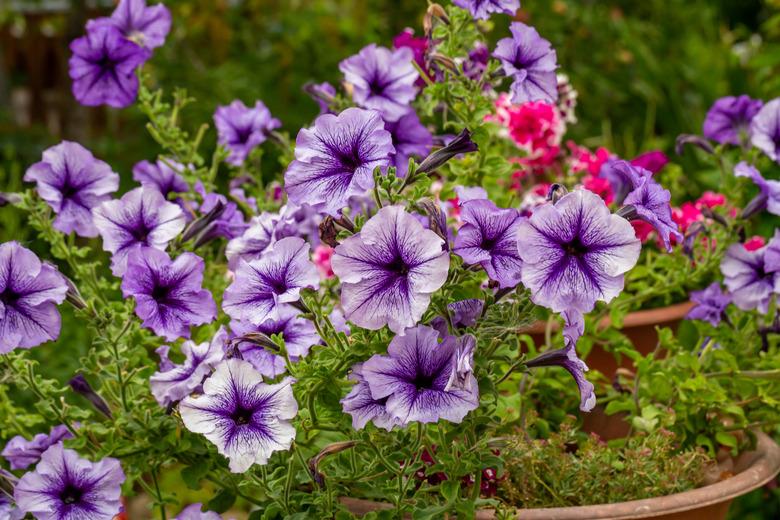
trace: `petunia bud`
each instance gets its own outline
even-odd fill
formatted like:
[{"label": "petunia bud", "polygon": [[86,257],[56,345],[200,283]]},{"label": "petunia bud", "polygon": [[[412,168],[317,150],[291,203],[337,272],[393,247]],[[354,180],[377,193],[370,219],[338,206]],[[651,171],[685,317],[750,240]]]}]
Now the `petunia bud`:
[{"label": "petunia bud", "polygon": [[442,54],[434,52],[429,54],[429,60],[433,63],[440,66],[454,74],[458,72],[457,64],[450,58]]},{"label": "petunia bud", "polygon": [[338,232],[334,219],[330,216],[326,216],[319,225],[319,236],[321,241],[331,247],[335,247],[339,244],[336,239]]},{"label": "petunia bud", "polygon": [[185,242],[195,237],[203,234],[202,232],[221,216],[227,206],[222,201],[218,201],[209,212],[192,221],[183,232],[181,240]]},{"label": "petunia bud", "polygon": [[443,7],[438,4],[434,3],[429,5],[423,19],[423,25],[424,33],[427,38],[430,38],[436,19],[448,25],[450,21]]},{"label": "petunia bud", "polygon": [[325,483],[324,478],[326,477],[319,470],[319,463],[326,457],[344,451],[353,447],[358,444],[358,441],[341,441],[325,446],[318,454],[309,460],[308,465],[309,472],[313,479],[320,487],[324,487]]},{"label": "petunia bud", "polygon": [[76,308],[81,310],[85,309],[87,305],[80,292],[78,288],[73,281],[69,278],[63,275],[65,281],[68,288],[66,295],[66,300],[70,303]]},{"label": "petunia bud", "polygon": [[[279,346],[271,340],[271,338],[265,334],[260,332],[252,332],[233,339],[231,343],[236,344],[242,342],[247,342],[277,352],[279,351]],[[239,355],[234,357],[240,357]]]},{"label": "petunia bud", "polygon": [[441,209],[439,205],[431,199],[427,198],[421,200],[416,204],[425,212],[429,219],[429,228],[444,240],[443,249],[445,250],[449,250],[448,232],[446,215]]},{"label": "petunia bud", "polygon": [[110,408],[103,398],[95,392],[85,377],[81,374],[78,374],[69,381],[70,388],[75,392],[81,395],[91,402],[92,405],[100,412],[110,419],[113,418]]},{"label": "petunia bud", "polygon": [[728,221],[721,215],[719,213],[713,212],[711,208],[705,206],[700,209],[703,216],[716,222],[724,226],[724,227],[728,227],[729,225]]},{"label": "petunia bud", "polygon": [[16,193],[8,193],[0,192],[0,207],[8,205],[14,205],[18,204],[22,202],[22,196]]},{"label": "petunia bud", "polygon": [[557,203],[560,199],[568,193],[567,188],[563,185],[558,183],[554,183],[549,188],[547,196],[547,200],[552,202],[553,204]]},{"label": "petunia bud", "polygon": [[439,168],[449,160],[459,154],[474,152],[478,150],[478,145],[471,140],[471,132],[467,129],[463,129],[449,144],[434,152],[424,159],[417,170],[418,174],[427,174]]},{"label": "petunia bud", "polygon": [[620,208],[616,213],[616,215],[621,217],[629,221],[636,220],[638,217],[638,213],[634,205],[625,205]]},{"label": "petunia bud", "polygon": [[768,204],[768,194],[760,193],[750,201],[745,207],[742,211],[740,215],[740,219],[748,219],[754,215],[763,211],[767,208]]},{"label": "petunia bud", "polygon": [[705,225],[701,222],[696,221],[690,225],[685,235],[683,242],[683,251],[688,257],[693,258],[693,252],[698,235],[706,231]]},{"label": "petunia bud", "polygon": [[308,82],[303,86],[303,91],[313,98],[315,101],[320,102],[324,105],[327,106],[334,102],[336,98],[334,95],[323,88],[322,84],[317,84],[312,82]]},{"label": "petunia bud", "polygon": [[689,144],[697,147],[709,154],[714,154],[714,148],[708,140],[701,136],[690,134],[681,134],[676,138],[675,149],[676,155],[682,155],[684,146]]}]

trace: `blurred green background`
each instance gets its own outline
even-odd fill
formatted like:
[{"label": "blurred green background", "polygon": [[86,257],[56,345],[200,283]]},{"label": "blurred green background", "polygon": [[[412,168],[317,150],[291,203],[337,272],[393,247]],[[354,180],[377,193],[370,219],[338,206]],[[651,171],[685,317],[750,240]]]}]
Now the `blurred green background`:
[{"label": "blurred green background", "polygon": [[[567,137],[591,147],[603,145],[626,158],[655,147],[673,155],[674,138],[681,133],[698,133],[706,110],[718,96],[746,93],[767,100],[780,95],[780,0],[525,0],[517,18],[536,27],[556,48],[561,66],[579,92],[578,124],[571,127]],[[372,41],[387,46],[401,29],[413,27],[419,35],[426,0],[173,0],[165,2],[173,12],[173,29],[164,47],[157,49],[149,67],[156,82],[170,92],[173,87],[185,87],[199,102],[185,110],[185,122],[194,126],[210,119],[216,106],[240,97],[247,104],[261,98],[291,135],[313,118],[318,108],[300,89],[308,80],[339,82],[338,62]],[[19,191],[25,167],[38,160],[43,149],[65,139],[78,140],[115,168],[127,188],[133,163],[155,157],[159,150],[145,132],[141,115],[132,107],[122,111],[79,107],[72,98],[67,74],[68,42],[82,34],[86,19],[112,11],[111,0],[0,0],[0,191]],[[779,498],[761,490],[736,506],[734,519],[780,518]],[[38,249],[17,210],[0,207],[0,242],[15,239]],[[694,153],[675,160],[682,164],[689,179],[706,184],[707,179]],[[56,355],[56,349],[46,349],[48,360],[56,356],[58,377],[74,373],[76,360]],[[508,34],[509,17],[494,16],[491,42]],[[79,328],[65,326],[60,343],[78,341]],[[215,132],[210,128],[207,147],[213,147]],[[34,350],[37,357],[44,356],[43,349]]]}]

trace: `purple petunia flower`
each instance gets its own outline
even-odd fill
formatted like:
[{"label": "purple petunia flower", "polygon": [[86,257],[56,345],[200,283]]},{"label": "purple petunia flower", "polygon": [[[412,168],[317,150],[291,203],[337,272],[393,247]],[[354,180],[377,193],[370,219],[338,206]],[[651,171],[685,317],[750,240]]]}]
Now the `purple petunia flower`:
[{"label": "purple petunia flower", "polygon": [[780,181],[772,180],[766,180],[755,167],[741,160],[734,168],[734,174],[738,177],[746,177],[752,180],[759,189],[759,194],[745,208],[745,212],[744,217],[765,209],[775,215],[780,215]]},{"label": "purple petunia flower", "polygon": [[289,450],[296,434],[290,420],[296,416],[298,409],[292,390],[293,379],[288,377],[277,384],[269,385],[263,383],[262,375],[254,369],[250,363],[236,359],[229,359],[218,365],[215,371],[203,384],[203,395],[196,397],[186,397],[178,407],[184,424],[190,431],[202,434],[217,447],[218,452],[228,458],[230,470],[237,473],[245,472],[254,464],[266,464],[274,451]]},{"label": "purple petunia flower", "polygon": [[434,232],[424,228],[416,218],[399,206],[385,206],[367,221],[359,233],[346,239],[336,248],[331,260],[332,269],[342,282],[341,303],[348,320],[364,328],[376,330],[385,325],[398,334],[417,323],[429,305],[432,294],[443,285],[447,277],[449,265],[449,255],[442,248],[444,241]]},{"label": "purple petunia flower", "polygon": [[461,257],[467,264],[479,264],[484,268],[490,278],[498,282],[501,288],[511,288],[520,283],[522,262],[517,250],[516,232],[519,224],[524,219],[517,210],[498,208],[492,201],[485,199],[477,199],[466,202],[461,205],[460,217],[463,223],[455,239],[453,252]]},{"label": "purple petunia flower", "polygon": [[356,382],[348,394],[340,401],[344,412],[352,416],[352,427],[356,430],[363,429],[370,420],[376,426],[390,431],[394,426],[402,424],[399,420],[388,412],[386,408],[387,397],[376,399],[372,397],[370,388],[363,374],[363,363],[357,363],[352,368],[348,378]]},{"label": "purple petunia flower", "polygon": [[173,364],[168,357],[169,346],[158,347],[157,351],[161,358],[160,369],[150,377],[151,392],[161,406],[166,407],[181,400],[188,395],[200,389],[204,378],[210,374],[215,366],[224,359],[228,336],[227,331],[222,326],[210,341],[199,344],[186,340],[181,346],[181,351],[185,358],[183,364]]},{"label": "purple petunia flower", "polygon": [[522,282],[532,293],[531,300],[556,312],[570,311],[589,312],[597,301],[609,302],[621,292],[624,282],[624,274],[636,264],[642,246],[630,223],[622,217],[611,214],[601,197],[587,190],[576,190],[565,195],[555,204],[548,204],[538,207],[529,219],[521,223],[517,233],[518,251],[523,262]]},{"label": "purple petunia flower", "polygon": [[1,454],[10,464],[11,470],[25,469],[31,465],[37,464],[41,457],[41,454],[46,451],[49,447],[65,439],[72,438],[72,434],[65,425],[57,425],[52,428],[49,434],[40,433],[35,435],[30,441],[19,435],[13,437],[6,445]]},{"label": "purple petunia flower", "polygon": [[48,264],[42,263],[34,253],[15,241],[0,244],[0,354],[6,354],[17,348],[30,348],[58,338],[60,331],[61,319],[56,306],[65,300],[68,289],[67,283],[55,268]]},{"label": "purple petunia flower", "polygon": [[121,199],[104,202],[92,210],[94,223],[103,239],[103,249],[112,253],[111,270],[117,276],[123,275],[126,269],[128,255],[132,251],[145,247],[165,250],[167,244],[183,230],[185,225],[185,217],[180,207],[173,203],[167,202],[158,190],[147,187],[139,187],[125,194]]},{"label": "purple petunia flower", "polygon": [[185,507],[173,520],[221,520],[221,516],[217,513],[212,511],[202,511],[203,503],[194,503]]},{"label": "purple petunia flower", "polygon": [[385,127],[392,137],[392,141],[395,151],[391,158],[391,165],[396,167],[396,175],[400,177],[405,176],[408,170],[408,164],[410,156],[423,157],[427,156],[433,143],[433,138],[430,132],[422,123],[414,110],[410,111],[395,122],[386,122]]},{"label": "purple petunia flower", "polygon": [[311,129],[301,129],[296,140],[295,157],[285,173],[285,189],[290,200],[297,205],[309,204],[328,214],[334,215],[347,206],[350,196],[361,195],[374,186],[373,172],[376,167],[387,167],[390,163],[390,155],[395,152],[390,133],[385,130],[384,123],[377,112],[353,108],[348,108],[338,115],[326,114],[318,117]]},{"label": "purple petunia flower", "polygon": [[125,298],[133,297],[136,301],[135,314],[143,320],[143,326],[150,329],[157,335],[171,341],[190,335],[190,327],[210,323],[216,316],[216,305],[210,292],[202,288],[204,261],[194,253],[185,252],[172,261],[166,253],[152,248],[139,248],[130,253],[127,260],[127,267],[121,286]]},{"label": "purple petunia flower", "polygon": [[473,18],[487,20],[492,13],[504,14],[514,16],[516,12],[520,7],[520,0],[453,0],[453,4],[469,11]]},{"label": "purple petunia flower", "polygon": [[296,237],[287,237],[276,242],[264,253],[260,259],[249,262],[241,261],[232,284],[225,290],[223,301],[223,309],[228,315],[237,320],[247,321],[258,326],[269,319],[279,319],[279,311],[282,304],[295,302],[299,299],[301,288],[319,288],[319,275],[316,267],[309,258],[309,246],[303,239]]},{"label": "purple petunia flower", "polygon": [[750,125],[750,139],[753,146],[761,150],[774,161],[780,162],[780,98],[776,98],[764,105],[753,118]]},{"label": "purple petunia flower", "polygon": [[777,273],[780,269],[774,262],[778,257],[772,255],[768,258],[772,263],[767,262],[766,253],[770,246],[765,246],[753,251],[749,251],[740,243],[730,245],[720,265],[721,272],[724,276],[724,283],[732,296],[733,303],[739,308],[746,311],[756,309],[763,313],[767,313],[769,305],[778,277]]},{"label": "purple petunia flower", "polygon": [[25,474],[16,485],[14,491],[14,498],[18,507],[23,511],[41,520],[109,520],[121,511],[121,486],[126,478],[118,460],[113,458],[105,458],[97,462],[93,462],[80,458],[74,450],[64,449],[62,443],[57,443],[45,451],[35,469]]},{"label": "purple petunia flower", "polygon": [[517,104],[532,101],[542,101],[548,103],[554,103],[557,99],[558,94],[556,73],[557,63],[557,56],[549,41],[541,37],[535,29],[520,22],[513,22],[510,26],[512,37],[499,40],[493,55],[501,61],[504,71],[513,81],[511,88],[512,94],[512,102]]},{"label": "purple petunia flower", "polygon": [[608,180],[613,193],[615,203],[619,205],[623,203],[627,195],[642,183],[644,175],[651,175],[649,171],[642,167],[634,165],[627,161],[618,159],[609,159],[601,166],[598,177]]},{"label": "purple petunia flower", "polygon": [[253,217],[249,224],[249,226],[242,235],[233,239],[228,242],[225,253],[228,260],[228,267],[234,271],[238,268],[241,260],[250,261],[257,259],[276,241],[276,230],[281,219],[278,214],[273,214],[268,212],[264,212],[258,216]]},{"label": "purple petunia flower", "polygon": [[256,101],[254,107],[248,108],[241,100],[234,100],[230,105],[218,107],[214,115],[214,119],[218,135],[218,142],[230,151],[227,161],[234,166],[240,166],[254,148],[265,142],[271,131],[281,127],[281,122],[272,116],[270,111],[262,101]]},{"label": "purple petunia flower", "polygon": [[73,54],[69,61],[69,76],[73,80],[72,91],[74,96],[81,105],[91,106],[106,105],[117,108],[122,108],[131,105],[137,96],[139,84],[135,71],[149,56],[148,51],[124,37],[118,29],[109,23],[89,24],[86,35],[71,42],[70,47]]},{"label": "purple petunia flower", "polygon": [[465,299],[448,304],[447,307],[450,314],[453,326],[458,327],[471,327],[476,325],[478,319],[482,314],[484,304],[482,300],[476,299]]},{"label": "purple petunia flower", "polygon": [[467,413],[477,408],[479,401],[477,382],[470,369],[473,364],[473,337],[467,335],[460,337],[447,336],[439,343],[439,334],[435,329],[420,324],[416,328],[408,329],[404,335],[395,336],[388,346],[388,356],[374,355],[362,365],[363,376],[368,385],[373,399],[378,400],[386,398],[385,410],[403,426],[411,422],[432,423],[442,419],[457,423],[461,422]]},{"label": "purple petunia flower", "polygon": [[109,19],[98,19],[98,21],[106,20],[118,28],[126,38],[147,49],[153,49],[162,46],[171,28],[171,13],[162,3],[147,7],[146,0],[120,0],[119,4]]},{"label": "purple petunia flower", "polygon": [[[301,317],[299,310],[289,305],[284,305],[279,307],[277,319],[269,319],[258,325],[252,325],[246,322],[236,321],[231,322],[231,328],[236,336],[241,336],[256,333],[260,333],[268,337],[279,334],[284,341],[286,351],[294,361],[307,355],[312,346],[320,343],[321,339],[311,321]],[[256,346],[243,341],[239,346],[242,355],[246,352],[251,354],[251,350]],[[253,363],[258,371],[264,372],[263,365],[258,366]],[[252,363],[248,356],[243,357]]]},{"label": "purple petunia flower", "polygon": [[746,95],[722,97],[716,100],[709,110],[703,124],[703,133],[704,137],[723,144],[739,145],[747,138],[750,125],[753,118],[763,105],[763,101],[753,99]]},{"label": "purple petunia flower", "polygon": [[108,164],[95,158],[90,151],[75,142],[64,141],[59,144],[44,151],[42,161],[34,164],[25,173],[24,180],[28,182],[36,182],[38,194],[52,209],[57,215],[53,222],[53,227],[64,233],[76,232],[80,237],[97,237],[98,231],[92,221],[91,209],[110,198],[110,194],[115,192],[119,186],[119,175],[113,171]]},{"label": "purple petunia flower", "polygon": [[25,513],[18,509],[11,499],[4,492],[0,492],[0,519],[5,520],[21,520],[25,517]]},{"label": "purple petunia flower", "polygon": [[706,321],[715,326],[719,325],[724,315],[726,309],[732,300],[732,296],[722,291],[719,282],[714,282],[703,290],[690,292],[690,299],[697,304],[688,312],[686,319]]},{"label": "purple petunia flower", "polygon": [[317,103],[320,110],[319,115],[327,113],[332,113],[331,104],[335,101],[337,92],[335,87],[331,84],[327,82],[317,84],[311,83],[305,84],[303,90],[313,98]]},{"label": "purple petunia flower", "polygon": [[157,189],[166,199],[170,193],[185,193],[189,191],[189,186],[180,173],[184,168],[184,166],[174,161],[167,161],[159,160],[154,163],[144,160],[135,164],[133,168],[133,178],[143,186]]},{"label": "purple petunia flower", "polygon": [[352,88],[352,97],[357,105],[380,112],[385,121],[396,121],[410,110],[410,104],[415,98],[417,91],[415,84],[419,75],[413,64],[414,52],[407,47],[392,50],[371,44],[362,49],[359,53],[340,62],[339,68]]},{"label": "purple petunia flower", "polygon": [[654,180],[650,172],[642,168],[641,182],[626,197],[623,202],[625,206],[632,206],[638,219],[647,222],[653,226],[669,252],[672,250],[670,237],[675,237],[679,243],[684,237],[678,230],[677,224],[672,218],[670,202],[671,198],[671,193]]},{"label": "purple petunia flower", "polygon": [[230,201],[222,194],[211,192],[206,192],[205,188],[199,180],[195,186],[195,190],[202,198],[203,202],[198,208],[198,212],[202,215],[206,215],[213,210],[219,204],[225,207],[218,216],[201,234],[199,241],[203,242],[218,237],[225,237],[229,239],[235,238],[241,235],[248,227],[244,219],[244,215],[238,207],[236,203]]}]

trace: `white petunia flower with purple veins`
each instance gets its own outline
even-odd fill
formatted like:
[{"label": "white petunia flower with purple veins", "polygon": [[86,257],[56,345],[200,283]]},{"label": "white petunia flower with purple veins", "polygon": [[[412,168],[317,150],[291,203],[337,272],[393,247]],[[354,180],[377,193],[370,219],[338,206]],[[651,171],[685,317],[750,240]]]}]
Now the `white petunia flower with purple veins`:
[{"label": "white petunia flower with purple veins", "polygon": [[25,469],[31,465],[36,464],[40,459],[42,453],[46,451],[49,447],[65,439],[73,438],[72,434],[65,425],[57,425],[52,428],[49,434],[40,433],[35,435],[30,441],[19,435],[14,437],[8,441],[1,454],[10,464],[10,468],[13,470]]},{"label": "white petunia flower with purple veins", "polygon": [[222,517],[217,513],[213,511],[202,511],[203,505],[202,503],[194,503],[187,506],[183,509],[180,512],[173,520],[222,520]]},{"label": "white petunia flower with purple veins", "polygon": [[643,170],[647,173],[641,176],[640,184],[627,195],[623,202],[627,206],[632,206],[636,214],[636,218],[646,222],[653,226],[668,252],[672,252],[671,236],[679,242],[683,240],[683,234],[679,232],[677,223],[673,221],[670,203],[671,199],[671,193],[654,180],[649,171]]},{"label": "white petunia flower with purple veins", "polygon": [[202,288],[203,276],[205,265],[203,259],[192,253],[185,252],[172,261],[165,252],[150,248],[141,248],[130,252],[127,261],[127,267],[121,286],[124,298],[135,298],[135,313],[143,322],[143,326],[169,341],[190,336],[190,327],[210,323],[216,316],[216,305],[210,292]]},{"label": "white petunia flower with purple veins", "polygon": [[234,271],[238,268],[241,261],[252,261],[260,258],[263,253],[267,250],[276,239],[276,229],[281,219],[278,214],[264,212],[257,216],[252,218],[248,227],[241,236],[235,237],[228,242],[225,253],[228,260],[228,266],[230,270]]},{"label": "white petunia flower with purple veins", "polygon": [[519,225],[524,219],[517,210],[498,208],[492,201],[485,199],[476,199],[461,204],[460,218],[463,224],[459,229],[453,245],[453,252],[459,256],[468,264],[481,265],[491,279],[497,281],[501,288],[513,288],[521,281],[522,261],[518,252],[516,234]]},{"label": "white petunia flower with purple veins", "polygon": [[128,254],[132,251],[147,247],[164,251],[170,241],[174,239],[185,228],[185,217],[181,209],[177,204],[167,201],[157,189],[146,187],[139,187],[125,194],[121,199],[104,202],[92,210],[93,220],[103,240],[103,249],[112,253],[111,269],[114,275],[122,276],[126,270]]},{"label": "white petunia flower with purple veins", "polygon": [[48,341],[56,340],[59,336],[61,324],[61,318],[56,306],[65,300],[68,289],[66,281],[56,269],[47,263],[42,263],[33,252],[13,241],[0,244],[0,354],[6,354],[17,348],[31,348]]},{"label": "white petunia flower with purple veins", "polygon": [[430,132],[421,122],[416,112],[412,109],[395,122],[385,122],[385,129],[392,135],[392,141],[395,151],[391,158],[391,165],[395,167],[397,176],[404,177],[408,170],[409,158],[413,156],[420,158],[427,156],[431,149],[433,142],[433,138]]},{"label": "white petunia flower with purple veins", "polygon": [[309,246],[303,239],[296,237],[287,237],[274,243],[259,259],[248,262],[241,260],[233,282],[225,291],[223,298],[223,310],[235,320],[247,321],[257,326],[269,319],[279,319],[279,312],[282,305],[299,301],[301,289],[308,288],[318,289],[320,278],[316,267],[310,259]]},{"label": "white petunia flower with purple veins", "polygon": [[339,115],[327,114],[317,117],[312,128],[300,130],[296,139],[295,157],[285,173],[285,189],[291,202],[297,205],[307,204],[335,217],[348,204],[350,197],[361,195],[374,187],[373,170],[378,167],[387,167],[390,163],[390,157],[395,151],[390,133],[385,128],[383,121],[378,112],[349,107]]},{"label": "white petunia flower with purple veins", "polygon": [[352,416],[352,429],[359,430],[364,428],[369,421],[379,428],[389,431],[395,426],[401,424],[400,420],[388,413],[386,407],[387,397],[376,399],[372,397],[370,388],[363,374],[363,363],[358,363],[352,367],[349,379],[356,382],[348,394],[340,401],[344,412]]},{"label": "white petunia flower with purple veins", "polygon": [[100,18],[88,21],[87,31],[96,24],[105,23],[111,24],[121,31],[124,36],[140,46],[150,50],[162,46],[171,28],[171,13],[162,3],[152,6],[146,6],[146,0],[120,0],[119,4],[112,14],[110,18]]},{"label": "white petunia flower with purple veins", "polygon": [[780,162],[780,98],[776,98],[764,105],[756,114],[751,121],[750,128],[750,134],[751,144],[762,151],[769,157],[776,162]]},{"label": "white petunia flower with purple veins", "polygon": [[157,160],[155,164],[145,160],[139,162],[134,165],[132,173],[135,180],[145,187],[150,187],[156,189],[166,198],[172,193],[186,193],[190,190],[187,183],[180,173],[186,168],[177,162],[168,160]]},{"label": "white petunia flower with purple veins", "polygon": [[341,61],[339,68],[344,75],[345,81],[351,85],[353,102],[362,107],[378,111],[386,121],[397,121],[410,110],[410,105],[418,93],[415,84],[419,75],[413,64],[414,58],[413,51],[406,47],[392,50],[371,44],[363,48],[358,54]]},{"label": "white petunia flower with purple veins", "polygon": [[690,300],[697,304],[686,314],[686,319],[693,320],[699,320],[708,322],[714,326],[718,326],[725,315],[725,310],[732,301],[732,295],[723,292],[718,282],[714,282],[704,289],[699,291],[692,291],[690,294]]},{"label": "white petunia flower with purple veins", "polygon": [[433,423],[442,419],[459,424],[470,411],[477,408],[479,401],[477,382],[470,369],[473,365],[473,349],[466,343],[474,339],[469,336],[456,337],[446,336],[439,343],[439,333],[434,329],[421,324],[414,328],[408,329],[404,335],[395,336],[388,346],[388,356],[374,355],[362,365],[363,376],[368,385],[373,399],[377,400],[386,399],[385,408],[388,414],[398,420],[400,425],[405,426],[412,422]]},{"label": "white petunia flower with purple veins", "polygon": [[632,226],[627,220],[610,212],[601,197],[587,190],[576,190],[563,196],[554,204],[548,204],[538,207],[529,219],[521,223],[517,233],[518,251],[523,262],[522,282],[532,293],[531,298],[534,303],[547,307],[556,312],[571,311],[590,312],[597,301],[609,302],[623,290],[624,274],[636,264],[641,248]]},{"label": "white petunia flower with purple veins", "polygon": [[45,451],[35,469],[25,474],[14,487],[14,499],[18,508],[40,520],[110,520],[122,510],[121,495],[121,485],[126,479],[118,460],[108,457],[96,462],[83,459],[73,450],[65,449],[61,443],[56,443]]},{"label": "white petunia flower with purple veins", "polygon": [[765,209],[775,215],[780,215],[780,181],[772,180],[766,180],[756,168],[743,160],[734,167],[734,174],[738,177],[745,177],[751,179],[759,189],[759,194],[744,208],[743,217],[756,213]]},{"label": "white petunia flower with purple veins", "polygon": [[218,135],[218,142],[230,152],[227,162],[235,166],[241,166],[253,149],[267,140],[270,133],[281,126],[281,122],[272,116],[270,111],[262,101],[256,101],[254,107],[248,108],[241,100],[234,100],[230,105],[218,107],[214,115],[214,120]]},{"label": "white petunia flower with purple veins", "polygon": [[449,254],[441,248],[444,242],[435,232],[424,228],[416,218],[399,206],[385,206],[366,222],[359,233],[346,239],[336,248],[331,260],[332,269],[342,284],[341,303],[347,320],[361,327],[376,331],[385,325],[395,332],[402,335],[406,328],[414,326],[418,322],[429,305],[432,293],[441,288],[447,278],[449,266]]},{"label": "white petunia flower with purple veins", "polygon": [[235,473],[244,473],[254,464],[266,464],[274,451],[289,450],[297,434],[290,420],[297,416],[298,406],[292,391],[293,379],[288,377],[276,384],[264,384],[262,375],[246,361],[231,358],[218,365],[215,371],[203,384],[203,395],[196,397],[186,397],[179,405],[180,414],[186,428],[193,432],[202,434],[217,447],[218,452],[228,458],[230,470]]},{"label": "white petunia flower with purple veins", "polygon": [[763,313],[767,313],[773,292],[778,282],[778,271],[780,271],[780,256],[773,254],[767,255],[767,251],[774,248],[775,238],[770,244],[753,251],[748,251],[743,244],[736,243],[731,245],[726,252],[720,266],[721,271],[724,276],[724,283],[731,294],[733,303],[739,308],[746,311],[756,309]]},{"label": "white petunia flower with purple veins", "polygon": [[520,22],[513,22],[510,26],[512,37],[499,40],[495,50],[493,56],[501,61],[504,73],[514,81],[511,86],[512,102],[517,104],[533,101],[542,101],[548,103],[554,103],[558,96],[556,71],[557,67],[557,55],[549,41],[541,37],[536,29]]},{"label": "white petunia flower with purple veins", "polygon": [[81,237],[95,237],[99,232],[93,223],[91,210],[103,202],[109,200],[112,193],[116,192],[119,186],[119,175],[113,171],[108,164],[95,158],[91,152],[78,143],[66,141],[44,151],[42,161],[34,164],[25,172],[24,180],[28,182],[36,182],[38,195],[50,206],[57,216],[53,222],[53,227],[64,233],[74,232]]},{"label": "white petunia flower with purple veins", "polygon": [[159,370],[150,377],[151,392],[161,406],[166,407],[199,390],[205,377],[209,375],[217,364],[225,358],[225,350],[228,340],[228,332],[221,326],[212,339],[208,342],[197,344],[192,341],[185,341],[181,346],[181,351],[185,358],[183,364],[175,364],[168,358],[169,346],[164,346],[156,349],[161,358]]},{"label": "white petunia flower with purple veins", "polygon": [[453,4],[469,11],[474,19],[479,19],[486,20],[490,18],[491,14],[507,14],[513,17],[520,7],[520,0],[453,0]]}]

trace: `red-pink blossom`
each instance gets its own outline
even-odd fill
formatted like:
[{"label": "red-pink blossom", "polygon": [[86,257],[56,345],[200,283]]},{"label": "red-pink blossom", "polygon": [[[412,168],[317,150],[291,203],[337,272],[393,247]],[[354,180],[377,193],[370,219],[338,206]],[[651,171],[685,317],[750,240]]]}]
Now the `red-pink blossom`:
[{"label": "red-pink blossom", "polygon": [[690,225],[695,222],[702,220],[702,213],[697,207],[697,206],[690,202],[684,202],[681,207],[672,209],[672,218],[678,225],[682,233],[685,233]]},{"label": "red-pink blossom", "polygon": [[582,184],[584,188],[599,195],[607,204],[611,203],[613,201],[614,197],[613,191],[611,185],[608,180],[603,178],[592,175],[587,175],[582,180]]},{"label": "red-pink blossom", "polygon": [[[421,37],[414,37],[414,31],[410,28],[406,28],[393,39],[393,47],[397,49],[404,47],[408,47],[412,50],[415,62],[419,65],[421,69],[427,73],[429,77],[432,75],[426,65],[425,60],[425,56],[429,43],[427,38]],[[421,77],[416,80],[417,86],[425,86],[425,80]]]},{"label": "red-pink blossom", "polygon": [[566,145],[569,149],[570,157],[570,168],[573,173],[586,172],[593,176],[598,175],[601,167],[612,155],[605,147],[599,147],[594,154],[588,148],[578,145],[572,141],[567,141]]},{"label": "red-pink blossom", "polygon": [[658,150],[654,150],[652,151],[646,152],[636,157],[629,162],[633,165],[641,167],[649,171],[654,174],[660,171],[669,161],[668,157],[662,152]]},{"label": "red-pink blossom", "polygon": [[636,237],[639,238],[642,243],[646,243],[650,238],[651,235],[654,231],[654,227],[650,224],[644,221],[640,220],[634,220],[630,222],[634,229]]},{"label": "red-pink blossom", "polygon": [[753,236],[744,242],[743,247],[748,251],[755,251],[761,248],[765,245],[765,239],[760,236]]},{"label": "red-pink blossom", "polygon": [[712,208],[718,206],[725,205],[726,201],[726,197],[722,194],[710,191],[705,191],[702,195],[695,203],[695,205],[698,209],[702,209],[703,207]]},{"label": "red-pink blossom", "polygon": [[334,276],[334,273],[331,266],[331,260],[334,250],[333,248],[324,244],[320,244],[314,248],[313,255],[313,261],[319,272],[323,278],[330,278]]}]

